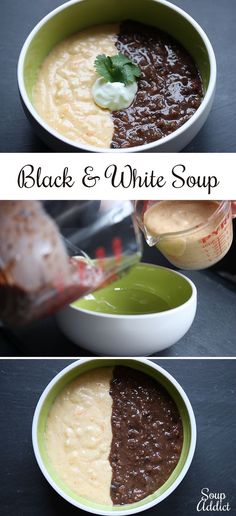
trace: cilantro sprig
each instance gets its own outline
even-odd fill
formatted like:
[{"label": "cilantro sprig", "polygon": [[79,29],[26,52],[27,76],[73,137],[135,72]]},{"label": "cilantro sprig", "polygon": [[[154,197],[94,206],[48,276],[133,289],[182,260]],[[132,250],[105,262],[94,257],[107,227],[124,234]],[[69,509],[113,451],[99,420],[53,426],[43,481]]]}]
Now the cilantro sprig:
[{"label": "cilantro sprig", "polygon": [[136,79],[140,77],[141,73],[140,68],[136,65],[132,63],[129,58],[124,55],[120,53],[113,56],[107,56],[104,54],[98,55],[95,60],[95,67],[98,74],[99,75],[105,78],[106,81],[111,82],[120,82],[126,84],[124,85],[132,84]]}]

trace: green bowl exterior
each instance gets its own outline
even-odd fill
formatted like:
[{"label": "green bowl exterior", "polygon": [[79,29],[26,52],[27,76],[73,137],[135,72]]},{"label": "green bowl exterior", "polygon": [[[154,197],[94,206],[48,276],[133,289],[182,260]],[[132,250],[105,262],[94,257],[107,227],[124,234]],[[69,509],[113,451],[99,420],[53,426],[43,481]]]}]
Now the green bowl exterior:
[{"label": "green bowl exterior", "polygon": [[[191,298],[192,292],[192,288],[189,282],[181,275],[176,273],[170,269],[150,265],[141,263],[133,267],[118,280],[107,286],[94,292],[92,296],[86,296],[75,302],[72,306],[77,308],[99,313],[112,313],[109,309],[109,305],[116,306],[115,315],[126,315],[129,301],[129,296],[119,296],[114,289],[117,288],[127,291],[131,291],[136,288],[140,291],[145,293],[145,298],[147,303],[145,307],[145,314],[150,313],[154,313],[153,304],[153,299],[157,296],[171,309],[176,308],[184,304]],[[104,298],[107,303],[105,304],[101,302]],[[134,312],[129,315],[136,315],[137,312]],[[163,310],[160,307],[160,312]]]},{"label": "green bowl exterior", "polygon": [[[162,373],[146,364],[138,361],[127,359],[117,359],[99,359],[99,366],[97,359],[93,359],[78,365],[74,368],[70,370],[55,383],[46,397],[39,413],[37,429],[37,439],[40,456],[45,468],[53,481],[64,493],[75,501],[87,507],[107,511],[112,511],[123,510],[124,512],[129,509],[141,507],[151,501],[156,500],[173,484],[181,472],[188,457],[191,441],[191,424],[187,408],[181,396],[175,386]],[[180,458],[176,467],[166,482],[155,492],[139,502],[132,504],[121,506],[109,506],[95,503],[87,500],[79,496],[68,488],[58,476],[50,462],[45,445],[45,432],[49,411],[54,401],[64,387],[80,375],[84,373],[99,367],[114,366],[120,364],[142,371],[157,380],[168,392],[177,405],[181,418],[183,426],[183,446]]]},{"label": "green bowl exterior", "polygon": [[124,19],[131,19],[155,26],[168,33],[181,43],[192,56],[196,63],[201,75],[205,92],[208,86],[210,75],[210,63],[207,49],[199,33],[189,20],[182,16],[179,12],[172,9],[170,5],[163,4],[157,0],[79,0],[75,3],[64,7],[42,24],[40,28],[37,30],[28,46],[25,57],[23,71],[25,87],[29,98],[32,103],[32,91],[38,72],[40,66],[48,54],[56,44],[73,34],[88,27],[100,24],[114,22],[118,22]]}]

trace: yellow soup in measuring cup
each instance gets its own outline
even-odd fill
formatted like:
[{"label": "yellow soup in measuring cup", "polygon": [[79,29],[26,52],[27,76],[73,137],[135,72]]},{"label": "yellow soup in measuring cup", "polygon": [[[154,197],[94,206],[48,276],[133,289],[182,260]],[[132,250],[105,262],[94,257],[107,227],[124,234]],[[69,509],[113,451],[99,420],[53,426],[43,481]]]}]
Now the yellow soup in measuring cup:
[{"label": "yellow soup in measuring cup", "polygon": [[209,267],[220,260],[228,251],[232,243],[233,235],[231,204],[227,201],[223,202],[217,201],[160,201],[151,205],[144,214],[143,223],[147,238],[151,238],[158,248],[166,257],[169,261],[178,267],[186,269],[201,269]]}]

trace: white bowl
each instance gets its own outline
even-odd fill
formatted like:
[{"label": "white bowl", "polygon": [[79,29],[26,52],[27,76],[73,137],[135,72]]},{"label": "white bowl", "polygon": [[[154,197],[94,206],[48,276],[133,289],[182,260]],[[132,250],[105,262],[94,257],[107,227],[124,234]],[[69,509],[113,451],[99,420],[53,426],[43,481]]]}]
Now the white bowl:
[{"label": "white bowl", "polygon": [[[95,297],[110,299],[110,293],[115,288],[126,288],[130,286],[137,288],[141,291],[159,296],[167,301],[173,308],[157,313],[148,313],[141,315],[120,315],[95,311],[93,302],[92,311],[83,307],[90,305],[90,301],[82,300],[83,309],[72,304],[66,307],[57,314],[57,321],[60,328],[66,336],[76,344],[98,355],[111,356],[144,356],[159,352],[175,343],[183,337],[189,329],[195,317],[197,302],[197,292],[194,283],[183,275],[168,268],[143,264],[139,264],[133,268],[117,282],[95,293]],[[178,304],[178,297],[185,288],[189,289],[183,301]]]},{"label": "white bowl", "polygon": [[[216,82],[216,62],[214,52],[208,37],[196,21],[184,11],[170,2],[162,0],[95,0],[71,0],[54,10],[42,19],[32,31],[26,40],[21,51],[18,64],[18,84],[23,107],[27,116],[41,139],[51,148],[58,151],[80,151],[121,153],[126,152],[177,152],[184,148],[196,135],[202,127],[208,117],[213,101]],[[182,126],[171,134],[157,141],[143,145],[122,149],[103,149],[92,146],[74,142],[66,138],[52,128],[39,116],[32,103],[31,92],[33,83],[37,74],[37,70],[43,60],[56,43],[77,31],[90,26],[110,22],[115,22],[129,18],[156,26],[162,30],[168,32],[186,48],[195,60],[202,76],[204,88],[204,98],[200,106],[192,117]]]},{"label": "white bowl", "polygon": [[[46,479],[55,491],[64,499],[76,507],[91,513],[107,516],[118,516],[134,514],[150,508],[156,505],[166,498],[174,491],[184,478],[191,464],[195,450],[196,444],[196,423],[192,407],[186,394],[179,384],[166,370],[147,359],[83,359],[73,363],[64,369],[51,381],[42,394],[37,405],[34,415],[32,429],[32,433],[33,447],[36,459],[40,469]],[[68,492],[64,486],[61,486],[58,480],[54,475],[45,449],[44,438],[45,427],[49,410],[54,400],[64,386],[75,378],[80,374],[93,368],[106,366],[112,366],[117,364],[121,364],[138,369],[152,376],[162,383],[176,403],[183,423],[184,437],[183,447],[180,459],[175,469],[165,484],[155,493],[149,496],[145,499],[131,505],[126,505],[109,509],[93,502],[86,501]]]}]

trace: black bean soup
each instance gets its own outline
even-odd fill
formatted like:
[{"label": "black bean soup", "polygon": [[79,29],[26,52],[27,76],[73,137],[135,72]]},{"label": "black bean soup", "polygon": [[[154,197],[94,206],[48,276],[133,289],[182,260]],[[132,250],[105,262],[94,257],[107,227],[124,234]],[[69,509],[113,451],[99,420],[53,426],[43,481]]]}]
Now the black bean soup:
[{"label": "black bean soup", "polygon": [[112,398],[112,442],[109,460],[112,468],[111,497],[114,505],[128,504],[139,501],[155,491],[165,483],[177,465],[181,454],[183,442],[183,431],[181,418],[176,405],[166,390],[156,381],[142,372],[123,366],[115,366],[110,388],[110,394]]},{"label": "black bean soup", "polygon": [[170,134],[184,124],[196,111],[200,105],[203,97],[203,89],[200,75],[194,62],[186,50],[174,39],[166,33],[152,27],[133,21],[127,20],[120,23],[120,31],[117,37],[116,46],[119,52],[124,54],[140,67],[142,74],[138,82],[138,91],[134,100],[130,107],[112,113],[114,128],[113,138],[111,148],[123,148],[137,146],[156,141]]}]

